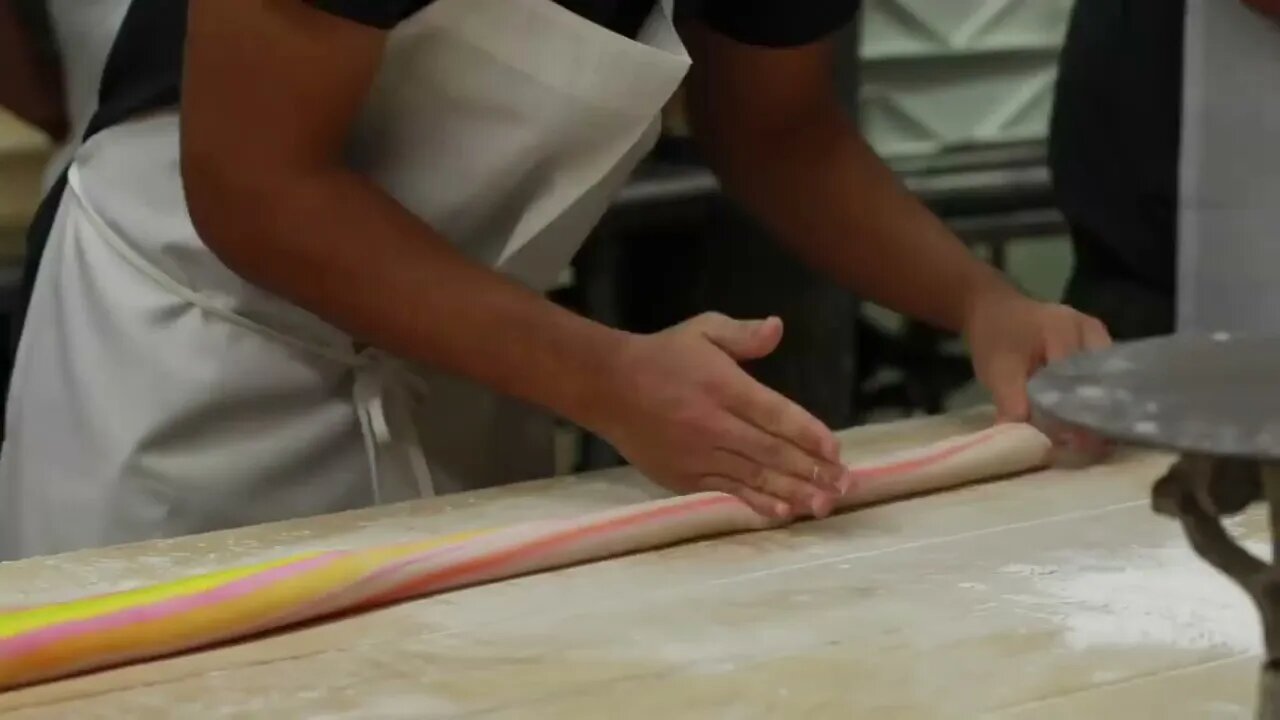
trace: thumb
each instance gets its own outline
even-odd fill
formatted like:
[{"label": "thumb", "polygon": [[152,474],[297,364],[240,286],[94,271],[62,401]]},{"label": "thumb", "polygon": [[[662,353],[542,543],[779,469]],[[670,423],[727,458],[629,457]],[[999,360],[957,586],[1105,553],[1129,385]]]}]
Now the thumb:
[{"label": "thumb", "polygon": [[700,329],[704,337],[738,361],[756,360],[768,356],[779,346],[783,332],[783,325],[781,319],[774,317],[757,321],[743,321],[717,315],[712,315],[705,318]]}]

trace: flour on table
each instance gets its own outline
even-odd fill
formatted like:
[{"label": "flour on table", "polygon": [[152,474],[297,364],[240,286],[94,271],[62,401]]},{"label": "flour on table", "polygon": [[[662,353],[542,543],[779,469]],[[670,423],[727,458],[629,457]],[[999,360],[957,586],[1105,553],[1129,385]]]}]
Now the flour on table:
[{"label": "flour on table", "polygon": [[[368,547],[406,541],[421,536],[421,529],[410,520],[361,527],[351,532],[314,538],[305,532],[285,534],[273,537],[273,543],[221,540],[206,550],[204,543],[188,538],[183,542],[197,552],[168,551],[162,547],[153,555],[134,555],[116,558],[96,558],[77,555],[39,559],[48,569],[44,582],[38,577],[20,588],[5,588],[0,594],[0,607],[64,601],[88,595],[126,590],[161,580],[192,576],[287,558],[298,554]],[[67,575],[78,578],[72,589],[68,589]]]},{"label": "flour on table", "polygon": [[[1157,548],[1128,548],[1109,553],[1087,553],[1068,556],[1057,565],[1009,565],[1000,569],[1002,574],[1024,578],[1033,589],[1030,593],[1004,596],[1004,600],[1021,605],[1024,612],[1053,621],[1064,629],[1067,642],[1076,650],[1102,646],[1132,647],[1157,646],[1190,649],[1220,648],[1244,654],[1262,652],[1262,634],[1257,612],[1244,591],[1197,556],[1183,543]],[[1264,543],[1245,543],[1250,552],[1265,558],[1268,553]]]}]

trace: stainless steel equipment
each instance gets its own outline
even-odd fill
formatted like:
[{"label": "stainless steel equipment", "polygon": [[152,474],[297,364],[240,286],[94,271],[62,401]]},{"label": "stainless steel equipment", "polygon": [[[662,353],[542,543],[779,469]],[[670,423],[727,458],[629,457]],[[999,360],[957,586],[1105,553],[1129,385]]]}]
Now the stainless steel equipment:
[{"label": "stainless steel equipment", "polygon": [[1253,599],[1262,616],[1266,653],[1259,690],[1258,719],[1280,720],[1280,569],[1241,547],[1224,528],[1222,520],[1260,502],[1268,504],[1273,558],[1280,558],[1280,415],[1280,338],[1219,335],[1183,335],[1119,344],[1105,351],[1076,357],[1046,367],[1030,383],[1031,402],[1040,421],[1083,430],[1122,442],[1182,452],[1182,457],[1154,486],[1152,498],[1154,512],[1179,520],[1194,551],[1233,580]]}]

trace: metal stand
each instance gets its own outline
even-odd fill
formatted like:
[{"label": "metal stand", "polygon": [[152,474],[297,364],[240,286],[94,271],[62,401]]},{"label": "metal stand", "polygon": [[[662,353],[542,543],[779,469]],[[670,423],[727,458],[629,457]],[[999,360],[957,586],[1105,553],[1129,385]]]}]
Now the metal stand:
[{"label": "metal stand", "polygon": [[[1029,386],[1036,417],[1052,433],[1057,425],[1140,446],[1179,452],[1182,458],[1153,487],[1153,510],[1179,520],[1195,552],[1241,587],[1253,601],[1262,619],[1266,657],[1262,670],[1257,715],[1261,720],[1280,720],[1280,569],[1275,564],[1280,555],[1280,392],[1276,392],[1275,369],[1280,361],[1280,335],[1206,334],[1182,333],[1171,336],[1117,344],[1107,350],[1075,356],[1040,370]],[[1268,504],[1272,555],[1268,563],[1241,547],[1223,526],[1222,518],[1240,513],[1255,503]]]},{"label": "metal stand", "polygon": [[1260,613],[1264,632],[1266,657],[1260,677],[1257,717],[1261,720],[1280,720],[1280,602],[1280,574],[1275,565],[1263,561],[1239,545],[1223,526],[1221,518],[1239,514],[1258,501],[1268,503],[1273,558],[1280,558],[1280,481],[1280,465],[1253,460],[1195,455],[1187,455],[1177,462],[1154,486],[1152,498],[1154,510],[1159,514],[1178,519],[1195,552],[1234,581],[1252,598]]}]

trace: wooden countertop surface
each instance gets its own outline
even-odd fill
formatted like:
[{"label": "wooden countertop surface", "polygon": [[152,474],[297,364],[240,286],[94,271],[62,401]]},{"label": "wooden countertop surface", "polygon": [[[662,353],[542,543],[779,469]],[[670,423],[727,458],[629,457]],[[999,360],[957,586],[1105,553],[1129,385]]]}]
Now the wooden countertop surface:
[{"label": "wooden countertop surface", "polygon": [[[1171,458],[1149,453],[1125,453],[1106,465],[1082,471],[1055,470],[886,505],[774,532],[722,538],[464,590],[270,638],[0,695],[0,715],[6,718],[329,718],[811,718],[1186,719],[1249,718],[1261,632],[1244,596],[1192,556],[1175,525],[1149,511],[1148,488]],[[353,547],[550,516],[582,513],[659,496],[660,492],[626,469],[294,522],[0,565],[0,606],[73,597],[311,549]],[[849,458],[865,457],[978,428],[985,418],[966,415],[867,427],[844,434]],[[1264,537],[1261,517],[1247,516],[1239,529],[1252,538]]]}]

